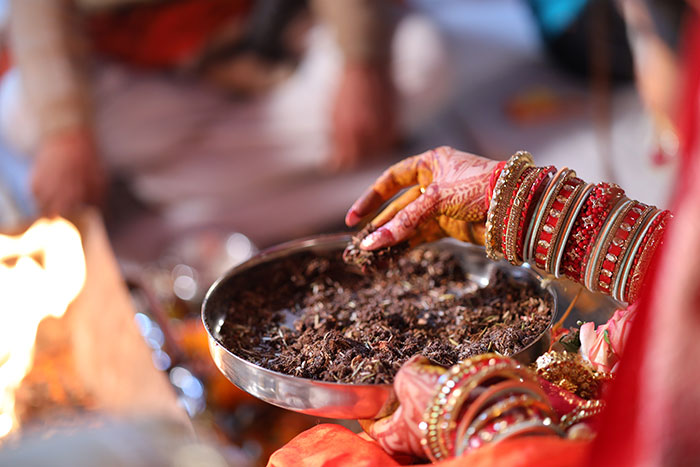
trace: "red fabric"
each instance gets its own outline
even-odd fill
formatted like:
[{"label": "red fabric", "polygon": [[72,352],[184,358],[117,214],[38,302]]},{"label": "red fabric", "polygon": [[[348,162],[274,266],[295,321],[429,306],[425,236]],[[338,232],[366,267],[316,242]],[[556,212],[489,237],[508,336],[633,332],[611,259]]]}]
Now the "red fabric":
[{"label": "red fabric", "polygon": [[500,466],[507,467],[528,467],[532,466],[543,467],[579,467],[587,457],[590,443],[583,441],[573,441],[547,436],[545,437],[527,437],[509,440],[497,444],[487,445],[478,449],[467,455],[435,464],[441,467],[496,467]]},{"label": "red fabric", "polygon": [[[272,455],[267,467],[288,467],[302,465],[307,467],[362,466],[390,466],[408,465],[395,461],[374,442],[365,439],[338,425],[324,424],[315,427],[299,435]],[[487,466],[522,467],[536,465],[540,467],[551,467],[578,466],[587,455],[589,443],[578,441],[569,441],[554,437],[536,437],[516,439],[493,445],[488,445],[462,457],[434,464],[443,467],[468,466],[472,467]]]},{"label": "red fabric", "polygon": [[698,114],[699,110],[698,101],[700,97],[700,19],[697,14],[688,14],[686,18],[684,36],[681,46],[683,69],[681,99],[676,124],[678,131],[682,164],[687,167],[696,144],[698,124]]},{"label": "red fabric", "polygon": [[695,466],[700,458],[700,441],[698,437],[697,405],[698,385],[700,381],[700,348],[697,344],[700,331],[698,283],[700,279],[694,266],[697,259],[694,255],[700,244],[700,229],[696,228],[700,217],[700,200],[696,199],[699,191],[697,134],[698,126],[698,92],[700,85],[700,22],[694,12],[686,22],[684,49],[684,85],[679,122],[682,156],[672,211],[679,215],[667,233],[668,243],[659,249],[647,274],[636,317],[616,381],[612,386],[607,409],[601,420],[601,429],[592,449],[591,465],[637,465],[643,462],[653,465],[676,465],[680,462]]},{"label": "red fabric", "polygon": [[88,22],[88,28],[95,49],[105,56],[135,66],[146,68],[163,68],[176,66],[187,62],[200,53],[212,35],[236,18],[244,19],[250,10],[252,0],[179,0],[160,4],[135,6],[93,15]]}]

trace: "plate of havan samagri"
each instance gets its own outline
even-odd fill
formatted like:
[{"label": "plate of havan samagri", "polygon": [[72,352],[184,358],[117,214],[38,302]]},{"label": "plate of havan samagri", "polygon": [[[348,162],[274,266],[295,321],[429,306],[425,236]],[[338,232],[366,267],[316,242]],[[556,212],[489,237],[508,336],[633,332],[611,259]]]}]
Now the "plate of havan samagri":
[{"label": "plate of havan samagri", "polygon": [[[292,241],[267,250],[229,271],[210,288],[203,305],[202,319],[208,333],[211,354],[220,371],[238,387],[267,402],[291,410],[322,417],[356,419],[380,418],[396,407],[391,382],[403,362],[420,353],[439,365],[450,366],[465,358],[487,352],[498,352],[529,364],[549,348],[549,328],[562,311],[557,308],[558,297],[550,283],[530,267],[490,261],[480,247],[448,239],[402,252],[385,267],[368,271],[343,261],[343,252],[352,238],[345,233]],[[615,305],[606,302],[611,314]]]}]

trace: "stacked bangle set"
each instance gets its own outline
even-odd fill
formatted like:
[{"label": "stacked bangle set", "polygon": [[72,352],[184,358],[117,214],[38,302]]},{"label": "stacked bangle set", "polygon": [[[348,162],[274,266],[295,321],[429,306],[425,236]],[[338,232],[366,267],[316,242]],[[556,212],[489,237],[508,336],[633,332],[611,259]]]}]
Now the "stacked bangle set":
[{"label": "stacked bangle set", "polygon": [[538,384],[535,374],[519,365],[516,361],[497,354],[484,354],[464,361],[452,367],[440,378],[436,391],[420,425],[423,435],[421,442],[425,453],[433,462],[456,456],[489,443],[495,443],[509,438],[531,434],[550,434],[564,436],[564,432],[560,427],[558,418]]},{"label": "stacked bangle set", "polygon": [[535,167],[532,156],[528,152],[521,151],[512,156],[508,162],[495,170],[491,180],[495,180],[491,194],[486,224],[486,253],[492,259],[506,258],[510,262],[517,265],[527,261],[544,271],[557,277],[565,277],[583,284],[590,290],[605,293],[622,302],[634,302],[639,294],[641,282],[651,259],[651,254],[661,241],[666,224],[671,217],[670,213],[627,198],[623,190],[616,185],[604,183],[594,185],[577,178],[575,171],[565,168],[555,171],[554,167]]}]

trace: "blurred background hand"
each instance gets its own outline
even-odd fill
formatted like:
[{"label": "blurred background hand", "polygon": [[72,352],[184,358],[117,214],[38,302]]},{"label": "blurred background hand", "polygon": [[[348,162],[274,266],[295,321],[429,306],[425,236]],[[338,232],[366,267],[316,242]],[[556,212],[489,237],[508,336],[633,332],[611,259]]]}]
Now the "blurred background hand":
[{"label": "blurred background hand", "polygon": [[40,213],[47,216],[64,215],[83,204],[99,205],[103,199],[106,183],[106,177],[98,156],[91,132],[86,128],[77,128],[56,133],[44,139],[40,145],[31,175],[31,186]]},{"label": "blurred background hand", "polygon": [[354,168],[365,158],[384,153],[392,149],[398,139],[397,124],[396,94],[389,72],[384,66],[360,65],[347,65],[342,75],[333,109],[333,150],[329,166],[330,170],[335,171]]}]

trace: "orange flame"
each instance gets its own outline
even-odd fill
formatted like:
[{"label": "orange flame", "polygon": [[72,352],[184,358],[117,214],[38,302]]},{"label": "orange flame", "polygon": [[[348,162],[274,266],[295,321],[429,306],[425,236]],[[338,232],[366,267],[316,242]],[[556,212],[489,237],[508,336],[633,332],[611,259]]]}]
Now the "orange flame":
[{"label": "orange flame", "polygon": [[18,426],[15,411],[15,392],[32,366],[36,335],[39,324],[46,316],[61,317],[82,288],[85,280],[86,269],[80,234],[74,226],[64,219],[47,220],[43,219],[33,224],[24,234],[17,236],[0,235],[0,440]]}]

